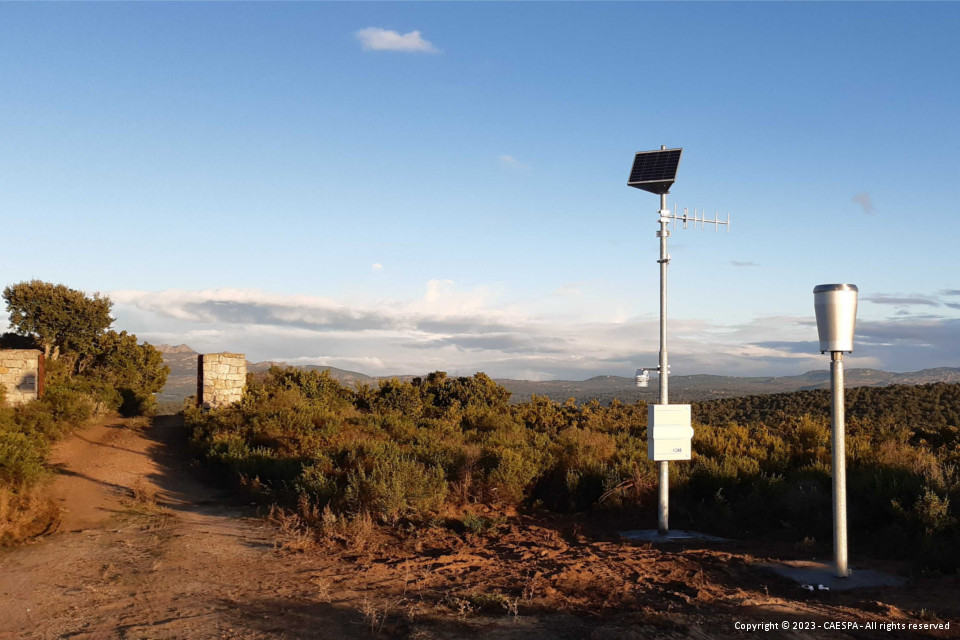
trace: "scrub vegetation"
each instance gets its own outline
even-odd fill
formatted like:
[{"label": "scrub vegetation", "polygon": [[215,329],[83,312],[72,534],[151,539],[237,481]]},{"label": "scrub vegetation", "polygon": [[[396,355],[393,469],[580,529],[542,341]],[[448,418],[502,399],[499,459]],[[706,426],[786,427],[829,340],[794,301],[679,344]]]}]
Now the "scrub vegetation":
[{"label": "scrub vegetation", "polygon": [[[254,497],[293,512],[319,539],[347,539],[351,528],[367,532],[374,522],[400,535],[412,525],[455,529],[468,536],[497,531],[501,519],[517,512],[602,521],[624,529],[653,524],[656,510],[656,467],[646,456],[646,404],[557,403],[539,396],[521,404],[508,404],[509,393],[484,374],[455,378],[439,372],[409,382],[391,379],[349,390],[326,373],[275,367],[266,374],[250,375],[244,400],[233,406],[207,412],[189,407],[184,412],[194,447],[218,475]],[[816,391],[694,403],[694,460],[671,465],[671,525],[736,538],[764,537],[829,549],[831,524],[829,393]],[[960,385],[936,384],[922,386],[850,389],[847,393],[847,453],[851,544],[880,557],[911,557],[918,569],[952,572],[960,565],[960,529],[957,506],[960,495]]]},{"label": "scrub vegetation", "polygon": [[38,487],[46,475],[45,459],[53,442],[94,416],[118,412],[126,416],[145,415],[153,410],[155,393],[162,389],[169,370],[163,363],[161,353],[147,343],[139,344],[135,335],[110,329],[113,320],[109,315],[111,300],[98,294],[91,297],[77,290],[35,280],[5,287],[3,295],[14,332],[0,336],[0,348],[36,348],[44,351],[46,358],[45,390],[41,399],[15,407],[6,406],[0,388],[0,546],[42,532],[56,518],[56,510],[41,497]]}]

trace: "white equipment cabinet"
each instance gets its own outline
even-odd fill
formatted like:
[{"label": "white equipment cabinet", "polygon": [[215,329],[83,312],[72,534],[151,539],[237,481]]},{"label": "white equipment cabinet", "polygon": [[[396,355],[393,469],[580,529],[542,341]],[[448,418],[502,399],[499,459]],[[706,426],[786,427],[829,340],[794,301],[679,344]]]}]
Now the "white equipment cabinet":
[{"label": "white equipment cabinet", "polygon": [[648,408],[648,458],[655,461],[691,460],[691,441],[694,431],[692,427],[691,412],[691,405],[685,404],[672,404],[668,405],[650,404]]}]

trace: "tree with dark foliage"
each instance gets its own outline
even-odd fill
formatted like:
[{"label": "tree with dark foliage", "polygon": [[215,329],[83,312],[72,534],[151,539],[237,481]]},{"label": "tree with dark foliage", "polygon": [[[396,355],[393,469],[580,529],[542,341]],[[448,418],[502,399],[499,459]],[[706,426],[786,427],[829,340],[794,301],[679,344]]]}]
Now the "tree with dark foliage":
[{"label": "tree with dark foliage", "polygon": [[113,322],[110,312],[113,303],[110,299],[97,293],[90,297],[78,290],[37,280],[33,280],[5,287],[3,294],[10,317],[10,322],[16,333],[22,336],[35,336],[46,357],[56,360],[62,351],[69,351],[82,357],[92,353],[97,339]]}]

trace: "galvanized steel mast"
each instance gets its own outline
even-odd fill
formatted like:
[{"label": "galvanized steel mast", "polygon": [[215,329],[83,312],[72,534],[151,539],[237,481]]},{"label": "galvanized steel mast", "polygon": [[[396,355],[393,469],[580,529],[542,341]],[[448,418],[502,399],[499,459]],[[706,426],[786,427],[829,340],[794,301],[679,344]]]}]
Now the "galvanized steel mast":
[{"label": "galvanized steel mast", "polygon": [[849,576],[847,546],[847,520],[845,464],[845,423],[843,351],[832,351],[831,356],[831,373],[832,407],[831,415],[833,483],[833,503],[834,529],[833,536],[837,577],[845,577]]},{"label": "galvanized steel mast", "polygon": [[[668,378],[669,374],[668,363],[667,336],[667,270],[669,262],[669,255],[667,249],[667,239],[670,235],[666,225],[670,221],[666,194],[660,194],[660,229],[658,233],[660,240],[660,339],[659,362],[659,404],[668,405]],[[669,461],[659,461],[658,532],[662,535],[667,534],[669,530]],[[665,145],[660,148],[665,149]]]},{"label": "galvanized steel mast", "polygon": [[[724,224],[729,231],[730,218],[721,221],[717,214],[711,221],[695,210],[691,218],[685,208],[682,216],[670,212],[667,207],[667,195],[675,180],[682,153],[682,148],[668,149],[662,144],[659,151],[637,152],[627,185],[660,195],[658,238],[660,242],[660,337],[658,370],[659,374],[659,405],[669,405],[669,364],[667,342],[667,272],[670,259],[668,251],[669,223],[677,220],[682,221],[685,229],[690,221],[701,228],[710,223],[715,229]],[[683,419],[686,424],[676,424],[665,418],[665,424],[653,424],[655,412],[648,414],[648,456],[659,463],[658,531],[662,537],[669,533],[669,460],[690,459],[690,439],[692,433],[688,411]],[[663,439],[672,442],[670,450],[658,452],[655,435],[658,431],[662,433],[672,433],[674,437]],[[637,387],[645,387],[648,379],[647,369],[637,369]],[[686,427],[679,430],[685,433],[678,437],[674,427]]]}]

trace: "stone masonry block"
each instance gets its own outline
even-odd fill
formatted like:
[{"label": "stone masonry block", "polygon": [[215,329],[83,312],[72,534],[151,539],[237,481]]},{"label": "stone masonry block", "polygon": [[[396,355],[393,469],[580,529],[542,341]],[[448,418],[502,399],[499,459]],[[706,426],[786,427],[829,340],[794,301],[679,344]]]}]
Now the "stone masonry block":
[{"label": "stone masonry block", "polygon": [[197,382],[200,395],[198,402],[202,407],[215,408],[231,404],[242,399],[246,378],[246,360],[244,354],[229,353],[203,354],[200,363],[202,374]]},{"label": "stone masonry block", "polygon": [[7,404],[15,405],[31,401],[37,398],[42,387],[40,379],[42,351],[30,349],[5,349],[0,352],[0,383],[4,388],[4,393]]}]

